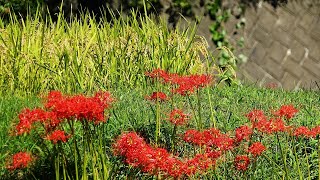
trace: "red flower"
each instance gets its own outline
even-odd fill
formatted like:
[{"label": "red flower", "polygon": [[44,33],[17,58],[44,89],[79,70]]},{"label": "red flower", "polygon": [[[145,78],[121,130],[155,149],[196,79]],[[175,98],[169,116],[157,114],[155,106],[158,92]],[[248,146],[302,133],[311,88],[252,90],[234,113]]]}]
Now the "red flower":
[{"label": "red flower", "polygon": [[17,133],[15,134],[20,135],[25,133],[29,133],[32,127],[32,122],[29,121],[29,119],[21,119],[19,123],[16,127],[16,129]]},{"label": "red flower", "polygon": [[247,170],[248,167],[250,163],[250,160],[248,156],[244,155],[240,155],[236,156],[236,157],[234,161],[234,164],[237,170],[239,170],[243,171]]},{"label": "red flower", "polygon": [[310,136],[314,138],[318,135],[320,134],[320,126],[315,126],[317,127],[312,128],[309,133],[309,137]]},{"label": "red flower", "polygon": [[208,75],[191,75],[187,76],[175,76],[171,78],[171,83],[173,84],[177,84],[178,86],[178,88],[174,89],[173,92],[181,95],[185,95],[193,93],[195,89],[206,86],[212,82],[212,77]]},{"label": "red flower", "polygon": [[277,119],[273,119],[269,120],[271,121],[271,127],[273,132],[283,132],[287,130],[287,127],[282,119],[278,118]]},{"label": "red flower", "polygon": [[170,74],[165,71],[161,69],[155,69],[151,72],[146,72],[145,75],[152,78],[161,78],[166,82],[168,82],[170,79]]},{"label": "red flower", "polygon": [[292,105],[285,105],[281,106],[279,110],[273,113],[277,116],[284,117],[289,120],[290,119],[298,112],[298,109],[294,108],[294,106]]},{"label": "red flower", "polygon": [[104,109],[106,109],[110,108],[111,105],[115,100],[112,96],[110,92],[106,91],[100,91],[96,93],[95,93],[94,97],[92,99],[97,101],[101,106],[103,106]]},{"label": "red flower", "polygon": [[184,175],[191,175],[200,172],[204,171],[214,165],[215,161],[210,158],[208,154],[197,154],[194,158],[185,160],[181,160],[177,157],[170,155],[165,149],[159,148],[153,148],[149,145],[140,137],[134,132],[126,133],[121,135],[113,146],[115,154],[123,156],[125,158],[125,162],[129,164],[134,167],[139,167],[144,172],[152,174],[156,174],[161,173],[166,176],[168,175],[175,178],[178,178]]},{"label": "red flower", "polygon": [[67,141],[70,137],[70,135],[66,135],[64,131],[60,130],[56,130],[49,135],[47,135],[46,139],[49,140],[50,140],[55,144],[59,141],[63,142],[67,142]]},{"label": "red flower", "polygon": [[249,140],[249,139],[253,132],[251,128],[247,126],[243,125],[244,126],[241,126],[236,129],[235,140],[236,142],[240,142],[244,139]]},{"label": "red flower", "polygon": [[45,124],[50,124],[50,120],[51,121],[57,122],[54,124],[58,125],[57,118],[54,112],[46,112],[45,110],[38,108],[35,109],[31,110],[29,109],[25,109],[20,112],[19,117],[20,122],[19,123],[16,127],[17,135],[20,135],[25,133],[29,133],[32,128],[32,126],[35,122],[39,122]]},{"label": "red flower", "polygon": [[190,129],[186,131],[183,136],[183,140],[186,142],[191,143],[198,145],[203,145],[204,143],[203,137],[201,132],[198,131],[194,129]]},{"label": "red flower", "polygon": [[27,152],[21,152],[17,153],[12,156],[12,160],[11,165],[10,164],[7,168],[10,170],[20,169],[25,168],[29,166],[33,159],[31,154]]},{"label": "red flower", "polygon": [[250,120],[254,127],[256,125],[254,124],[258,121],[265,120],[267,119],[262,110],[253,110],[247,114],[246,117]]},{"label": "red flower", "polygon": [[270,134],[274,131],[272,131],[272,125],[271,127],[272,122],[266,119],[262,119],[260,120],[256,123],[255,128],[259,130],[259,131],[265,133]]},{"label": "red flower", "polygon": [[69,119],[75,118],[79,120],[86,120],[94,122],[96,124],[107,121],[104,113],[105,109],[108,109],[114,100],[109,92],[100,92],[96,93],[94,97],[86,97],[82,95],[77,95],[69,97],[60,95],[56,93],[49,93],[47,102],[45,106],[46,108],[55,113],[58,119]]},{"label": "red flower", "polygon": [[257,142],[253,143],[248,149],[248,152],[255,156],[260,155],[264,150],[265,152],[266,148],[261,142]]},{"label": "red flower", "polygon": [[[189,165],[196,167],[196,169],[200,172],[202,172],[208,169],[214,165],[215,163],[215,161],[210,158],[209,158],[207,154],[196,154],[192,159],[188,160],[187,160],[186,164]],[[194,174],[190,172],[188,173],[186,174]]]},{"label": "red flower", "polygon": [[161,69],[156,69],[151,72],[145,72],[146,76],[148,76],[152,78],[156,78],[161,79],[166,83],[170,83],[179,87],[175,89],[172,91],[181,95],[187,95],[193,93],[195,89],[206,86],[206,85],[210,84],[213,80],[212,76],[208,75],[192,75],[180,76],[176,74],[171,74]]},{"label": "red flower", "polygon": [[208,147],[206,150],[206,154],[209,155],[207,156],[213,159],[217,159],[218,158],[222,155],[222,151],[218,150],[210,150],[212,149]]},{"label": "red flower", "polygon": [[297,137],[299,136],[308,137],[310,136],[310,132],[309,128],[304,126],[299,126],[301,127],[296,128],[293,133],[293,136],[297,136]]},{"label": "red flower", "polygon": [[234,144],[234,140],[226,135],[224,134],[222,135],[221,135],[218,137],[214,139],[213,144],[219,148],[220,150],[224,151],[232,149]]},{"label": "red flower", "polygon": [[168,99],[166,94],[162,92],[153,92],[151,96],[147,96],[146,99],[156,101],[166,101]]},{"label": "red flower", "polygon": [[171,111],[169,115],[169,121],[174,124],[177,125],[181,125],[185,124],[188,119],[189,119],[189,115],[188,114],[184,114],[182,110],[180,109],[175,109]]}]

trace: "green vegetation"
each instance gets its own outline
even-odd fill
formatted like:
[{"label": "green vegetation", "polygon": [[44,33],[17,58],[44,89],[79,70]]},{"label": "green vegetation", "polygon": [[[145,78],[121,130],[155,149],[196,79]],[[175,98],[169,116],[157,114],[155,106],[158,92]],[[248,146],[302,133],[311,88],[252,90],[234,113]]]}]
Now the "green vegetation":
[{"label": "green vegetation", "polygon": [[[124,162],[125,158],[114,155],[113,145],[122,132],[137,132],[151,147],[159,147],[180,158],[189,158],[204,151],[206,147],[197,147],[182,140],[183,133],[191,129],[203,130],[214,127],[234,139],[234,129],[251,122],[244,116],[253,109],[262,109],[269,118],[283,105],[291,104],[300,111],[287,123],[298,127],[303,126],[314,127],[320,124],[320,99],[317,92],[305,91],[288,92],[278,89],[257,88],[249,85],[239,86],[232,82],[237,80],[226,73],[234,74],[233,66],[216,67],[214,58],[210,55],[202,38],[195,35],[196,27],[191,25],[187,30],[169,30],[163,21],[157,22],[146,16],[138,17],[134,12],[131,18],[114,19],[111,23],[97,23],[88,15],[68,23],[60,17],[56,23],[50,21],[44,22],[38,15],[19,22],[15,16],[7,26],[0,20],[0,140],[0,177],[4,179],[39,179],[58,176],[62,179],[161,179],[165,176],[145,174],[138,168],[131,166]],[[231,179],[235,177],[241,179],[287,179],[299,177],[301,179],[315,179],[319,177],[320,155],[318,138],[307,138],[291,136],[285,132],[278,132],[269,136],[255,129],[253,140],[262,143],[268,148],[260,157],[251,157],[250,166],[244,171],[239,171],[235,168],[233,158],[239,154],[245,155],[245,149],[251,142],[236,147],[234,151],[226,151],[216,162],[216,167],[212,167],[204,173],[184,177],[192,179]],[[43,108],[44,98],[50,90],[59,90],[69,95],[78,94],[91,95],[98,91],[110,91],[115,100],[111,108],[107,109],[106,114],[109,118],[106,123],[90,124],[73,117],[74,125],[68,119],[60,128],[72,136],[68,142],[51,143],[48,139],[50,134],[40,124],[36,125],[31,133],[16,136],[16,125],[20,122],[18,117],[22,109],[39,107],[49,111],[54,108]],[[159,68],[171,73],[178,73],[172,76],[183,82],[192,74],[207,74],[216,78],[214,82],[207,83],[208,87],[196,89],[194,93],[185,95],[172,94],[172,90],[177,88],[179,82],[164,85],[155,79],[148,78],[145,73]],[[22,150],[34,153],[35,162],[27,168],[11,171],[7,169],[10,163],[11,155]],[[172,126],[168,120],[169,113],[176,108],[181,109],[191,117],[183,126]],[[147,96],[155,92],[163,92],[169,95],[168,101],[163,102],[148,100]],[[231,86],[223,86],[225,81]],[[177,75],[186,75],[179,79]],[[230,52],[226,47],[223,51]],[[80,106],[83,101],[77,101]],[[89,110],[92,106],[86,106]],[[234,57],[229,53],[229,57]]]},{"label": "green vegetation", "polygon": [[[305,125],[311,127],[319,124],[320,111],[319,98],[317,92],[306,92],[302,91],[294,92],[288,92],[281,90],[261,89],[251,86],[235,87],[226,87],[210,89],[210,92],[218,128],[223,132],[227,132],[248,122],[244,115],[253,109],[262,109],[266,111],[278,109],[282,104],[293,104],[300,110],[296,118],[293,119],[293,123],[297,125]],[[155,115],[154,105],[143,98],[153,91],[150,86],[146,91],[136,90],[113,89],[112,93],[117,100],[110,113],[110,118],[105,125],[104,136],[104,142],[109,148],[116,137],[123,131],[136,131],[149,141],[154,141]],[[4,169],[6,163],[10,155],[21,150],[27,150],[37,154],[39,151],[33,139],[28,136],[17,137],[9,135],[12,130],[12,122],[17,123],[17,115],[22,108],[39,106],[40,98],[21,98],[14,96],[10,96],[1,99],[0,105],[1,119],[1,151],[1,167],[3,167],[0,174],[3,178],[6,173],[8,179],[18,175]],[[271,165],[268,159],[261,157],[257,165],[257,169],[250,171],[251,176],[258,178],[281,177],[282,167],[281,158],[269,153],[265,155],[272,159],[271,163],[277,163],[281,167]],[[120,159],[113,157],[112,152],[106,152],[110,158],[110,164],[113,169],[109,175],[113,177],[124,178],[129,176],[133,177],[148,178],[145,174],[123,165]],[[301,162],[300,171],[307,173],[307,165],[306,158],[313,162],[312,167],[316,168],[318,165],[318,157],[317,153],[309,156],[304,155],[304,146],[311,148],[316,148],[316,142],[312,140],[300,141],[296,146],[302,155],[298,157]],[[40,174],[39,169],[44,177],[46,172],[54,174],[54,169],[44,168],[51,165],[44,158],[37,166],[30,169],[35,174]],[[170,142],[166,133],[170,132],[171,128],[167,121],[162,121],[162,128],[161,143],[163,147],[170,146]],[[209,103],[202,103],[202,117],[204,121],[205,128],[208,128],[211,123]],[[181,105],[186,109],[191,109],[188,101],[186,98],[179,98],[176,103]],[[233,174],[224,173],[223,166],[217,169],[221,171],[220,178],[225,179],[231,178]],[[165,119],[171,107],[162,106],[164,112],[161,119]],[[290,177],[298,177],[297,165],[290,173]],[[178,134],[182,134],[187,127],[178,128]],[[207,96],[202,96],[202,102],[208,102]],[[192,119],[189,127],[196,127]],[[294,155],[289,152],[288,157]],[[316,169],[311,173],[318,173]],[[308,177],[308,173],[301,176]],[[313,174],[312,177],[316,177],[318,174]],[[272,148],[271,143],[267,146]],[[205,89],[202,94],[206,94]],[[192,100],[194,106],[196,102]],[[186,111],[191,114],[191,111]],[[182,149],[177,150],[182,152]]]},{"label": "green vegetation", "polygon": [[201,38],[195,37],[195,27],[190,25],[187,29],[182,31],[178,29],[170,32],[164,22],[156,23],[150,19],[139,18],[133,13],[130,19],[116,19],[111,23],[106,22],[99,24],[86,15],[83,19],[68,23],[60,17],[56,23],[50,22],[42,23],[38,15],[35,19],[28,18],[20,23],[15,19],[5,26],[0,22],[0,62],[0,94],[35,94],[53,89],[69,93],[74,92],[89,92],[121,85],[138,88],[145,86],[145,80],[144,73],[155,68],[161,68],[180,73],[188,73],[203,72],[202,62],[209,61],[208,52],[204,43]]}]

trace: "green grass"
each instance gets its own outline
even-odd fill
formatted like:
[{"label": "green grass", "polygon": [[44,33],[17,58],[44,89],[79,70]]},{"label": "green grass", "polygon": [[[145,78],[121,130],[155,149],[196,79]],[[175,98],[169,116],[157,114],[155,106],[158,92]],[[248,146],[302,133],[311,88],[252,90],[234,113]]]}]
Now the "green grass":
[{"label": "green grass", "polygon": [[[267,112],[272,109],[276,109],[285,104],[293,104],[300,109],[298,114],[294,119],[294,124],[301,125],[315,126],[320,124],[320,100],[317,92],[311,92],[303,91],[291,92],[280,90],[274,90],[258,88],[251,86],[245,86],[241,87],[226,87],[211,89],[211,97],[213,101],[213,106],[216,111],[215,117],[217,121],[217,125],[223,132],[227,132],[239,126],[248,122],[244,115],[253,109],[261,109]],[[112,93],[118,99],[110,113],[110,118],[107,123],[105,128],[104,140],[109,148],[114,141],[114,138],[118,136],[122,131],[136,131],[154,143],[155,114],[152,109],[154,105],[144,99],[148,92],[153,92],[151,87],[144,91],[132,89],[126,91],[123,89],[114,89]],[[26,98],[20,98],[12,96],[10,97],[2,98],[0,103],[1,120],[2,125],[1,130],[1,147],[1,165],[3,168],[8,155],[23,149],[36,152],[38,149],[32,149],[34,141],[27,136],[26,137],[14,138],[8,135],[12,121],[17,122],[17,114],[22,107],[33,107],[39,104],[40,100],[36,97]],[[251,172],[252,177],[264,179],[270,177],[277,179],[281,170],[275,168],[271,169],[270,162],[265,159],[261,158],[255,172]],[[112,165],[115,169],[112,175],[124,178],[127,174],[129,170],[125,171],[117,166],[123,166],[109,151]],[[202,109],[205,128],[208,128],[210,124],[210,112],[205,95],[202,100]],[[163,124],[162,136],[160,136],[162,146],[169,146],[167,134],[171,130],[169,124],[165,121]],[[176,103],[184,105],[185,109],[190,109],[190,104],[184,103],[186,99],[182,98]],[[169,114],[170,107],[170,103],[162,106],[162,109],[167,109]],[[291,171],[291,177],[297,176],[297,171]],[[2,169],[0,175],[8,174],[6,170]],[[197,125],[191,120],[189,128]],[[313,155],[310,159],[317,161],[317,155]],[[269,152],[265,155],[274,158],[272,152]],[[180,128],[177,133],[181,134],[185,128]],[[166,118],[166,112],[163,112],[162,120]],[[223,179],[231,174],[219,176]],[[301,167],[305,173],[307,167]],[[146,177],[138,173],[137,176]],[[313,142],[299,142],[302,143],[315,143]],[[302,148],[300,153],[304,154]],[[317,168],[314,172],[312,173],[317,173]],[[37,171],[37,167],[33,170]],[[196,103],[192,100],[191,103]],[[266,141],[272,144],[273,142]]]}]

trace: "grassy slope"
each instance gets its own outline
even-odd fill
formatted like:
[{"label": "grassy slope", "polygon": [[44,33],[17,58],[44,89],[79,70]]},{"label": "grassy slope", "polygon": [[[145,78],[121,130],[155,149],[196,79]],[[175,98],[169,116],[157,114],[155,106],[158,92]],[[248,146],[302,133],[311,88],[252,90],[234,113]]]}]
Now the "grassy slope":
[{"label": "grassy slope", "polygon": [[[279,90],[261,89],[249,86],[242,87],[227,87],[212,89],[211,96],[213,100],[213,106],[216,111],[216,118],[218,123],[218,127],[224,131],[229,131],[248,121],[243,115],[255,108],[261,109],[267,111],[278,108],[284,104],[293,104],[301,110],[294,120],[296,124],[312,126],[320,124],[320,99],[317,92],[310,92],[304,91],[290,92]],[[119,134],[122,130],[135,130],[150,137],[153,137],[154,118],[154,114],[152,110],[153,105],[144,100],[145,92],[152,92],[151,89],[145,91],[135,90],[128,90],[121,89],[112,91],[117,100],[109,117],[106,134],[106,141],[111,143],[113,138]],[[1,119],[0,134],[1,139],[0,144],[1,145],[0,154],[1,167],[4,167],[5,160],[8,154],[19,151],[20,149],[29,150],[32,146],[32,141],[26,137],[15,138],[10,136],[9,133],[13,121],[17,121],[17,113],[24,107],[34,107],[39,105],[39,99],[34,97],[22,98],[11,96],[0,98],[0,115]],[[202,109],[203,119],[206,125],[210,124],[210,115],[208,103],[205,97],[202,97]],[[180,103],[184,108],[191,113],[189,104]],[[169,110],[170,105],[168,104],[162,108]],[[0,175],[6,172],[1,169]],[[165,136],[163,136],[163,141],[165,141]],[[164,116],[167,113],[163,112]],[[194,125],[191,122],[191,127]]]}]

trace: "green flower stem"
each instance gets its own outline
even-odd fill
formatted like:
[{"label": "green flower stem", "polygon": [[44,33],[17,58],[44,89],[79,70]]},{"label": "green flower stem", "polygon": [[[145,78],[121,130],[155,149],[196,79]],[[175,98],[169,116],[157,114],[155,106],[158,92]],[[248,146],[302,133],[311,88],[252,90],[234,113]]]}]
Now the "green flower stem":
[{"label": "green flower stem", "polygon": [[216,124],[215,111],[213,108],[211,97],[210,90],[209,88],[205,88],[207,89],[207,94],[210,108],[211,116],[211,120],[213,124],[213,127],[216,128]]},{"label": "green flower stem", "polygon": [[292,136],[290,139],[290,140],[294,155],[297,168],[298,168],[299,178],[301,180],[303,180],[303,175],[300,168],[300,164],[298,156],[295,145],[295,142]]},{"label": "green flower stem", "polygon": [[305,158],[307,163],[308,177],[309,180],[311,180],[311,177],[310,166],[307,154],[307,147],[305,143],[304,144],[304,148],[306,156]]},{"label": "green flower stem", "polygon": [[198,88],[196,94],[197,95],[197,99],[198,113],[198,121],[199,129],[202,130],[203,128],[202,116],[200,115],[202,114],[201,111],[201,106],[200,93]]},{"label": "green flower stem", "polygon": [[199,122],[197,118],[196,113],[194,106],[193,106],[189,95],[186,95],[189,102],[190,106],[192,110],[193,116],[196,122],[198,130],[200,130],[200,127]]},{"label": "green flower stem", "polygon": [[172,133],[171,147],[171,151],[174,152],[175,150],[175,145],[176,137],[177,125],[174,125],[174,127]]},{"label": "green flower stem", "polygon": [[286,179],[289,179],[288,168],[287,169],[286,156],[285,158],[284,153],[279,139],[278,132],[276,135],[278,145],[279,145],[281,155],[284,165],[285,171]]}]

